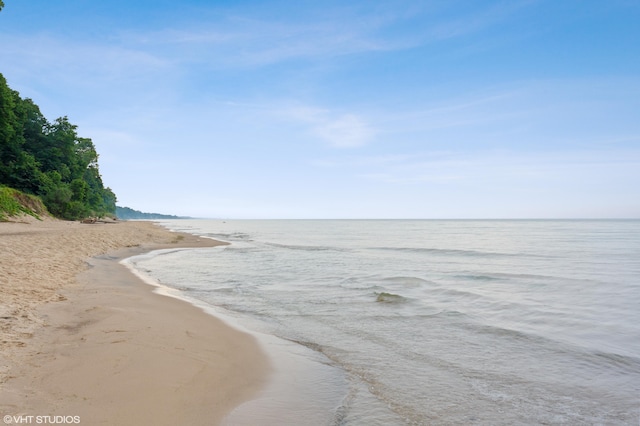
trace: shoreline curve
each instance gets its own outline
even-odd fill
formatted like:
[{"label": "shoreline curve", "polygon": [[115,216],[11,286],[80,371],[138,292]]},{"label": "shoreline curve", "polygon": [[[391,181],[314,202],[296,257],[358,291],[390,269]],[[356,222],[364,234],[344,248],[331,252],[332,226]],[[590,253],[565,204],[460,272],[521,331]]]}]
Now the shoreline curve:
[{"label": "shoreline curve", "polygon": [[185,301],[153,293],[153,288],[132,273],[120,260],[157,249],[209,247],[223,243],[189,234],[175,233],[149,222],[127,222],[103,225],[86,225],[68,222],[46,221],[46,223],[0,224],[0,268],[5,278],[0,295],[5,311],[2,316],[2,345],[0,375],[0,411],[5,415],[44,415],[79,416],[82,423],[123,425],[132,424],[218,424],[232,411],[255,396],[266,383],[270,368],[268,359],[253,336],[239,331]]}]

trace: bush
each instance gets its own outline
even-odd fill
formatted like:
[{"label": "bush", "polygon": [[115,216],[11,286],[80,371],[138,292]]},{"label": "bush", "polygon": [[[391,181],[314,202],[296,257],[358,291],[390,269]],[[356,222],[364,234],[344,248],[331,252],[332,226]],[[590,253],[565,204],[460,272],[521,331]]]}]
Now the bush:
[{"label": "bush", "polygon": [[0,186],[0,221],[7,221],[9,217],[16,216],[22,213],[30,215],[40,220],[39,215],[47,214],[47,210],[39,198],[16,190],[8,187]]}]

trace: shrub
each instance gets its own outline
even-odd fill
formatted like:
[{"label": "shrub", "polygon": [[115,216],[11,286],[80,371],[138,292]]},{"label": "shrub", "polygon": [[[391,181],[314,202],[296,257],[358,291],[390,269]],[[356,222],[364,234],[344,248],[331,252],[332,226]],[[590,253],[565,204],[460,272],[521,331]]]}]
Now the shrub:
[{"label": "shrub", "polygon": [[46,208],[38,197],[24,193],[8,187],[0,186],[0,221],[7,221],[9,217],[15,216],[21,214],[28,214],[40,220],[40,215],[49,214]]}]

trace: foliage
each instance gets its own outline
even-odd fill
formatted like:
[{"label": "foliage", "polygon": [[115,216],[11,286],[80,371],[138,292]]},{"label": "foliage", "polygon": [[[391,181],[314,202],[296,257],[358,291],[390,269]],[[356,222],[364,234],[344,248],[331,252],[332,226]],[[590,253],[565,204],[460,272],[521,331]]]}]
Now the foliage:
[{"label": "foliage", "polygon": [[116,218],[123,220],[144,220],[167,219],[183,219],[187,218],[173,215],[162,214],[156,213],[149,213],[143,212],[126,207],[116,206]]},{"label": "foliage", "polygon": [[0,221],[5,221],[8,217],[17,215],[21,213],[30,215],[40,220],[40,215],[47,213],[47,210],[40,199],[34,195],[26,194],[11,188],[0,186]]},{"label": "foliage", "polygon": [[30,99],[22,99],[17,92],[9,88],[4,77],[0,73],[0,184],[8,186],[29,194],[40,196],[51,213],[56,216],[71,220],[92,216],[114,215],[116,198],[110,188],[105,188],[98,168],[98,155],[91,139],[79,137],[76,132],[77,126],[70,123],[67,117],[59,117],[52,123],[45,118],[36,104]]}]

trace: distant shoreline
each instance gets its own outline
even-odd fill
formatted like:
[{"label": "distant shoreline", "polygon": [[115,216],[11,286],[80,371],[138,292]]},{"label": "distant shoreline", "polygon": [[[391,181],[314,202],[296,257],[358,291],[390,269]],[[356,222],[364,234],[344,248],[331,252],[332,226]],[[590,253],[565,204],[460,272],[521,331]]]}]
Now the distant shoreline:
[{"label": "distant shoreline", "polygon": [[150,213],[144,212],[127,207],[116,206],[116,210],[115,213],[117,218],[121,220],[162,220],[185,219],[191,219],[191,217],[156,213]]}]

